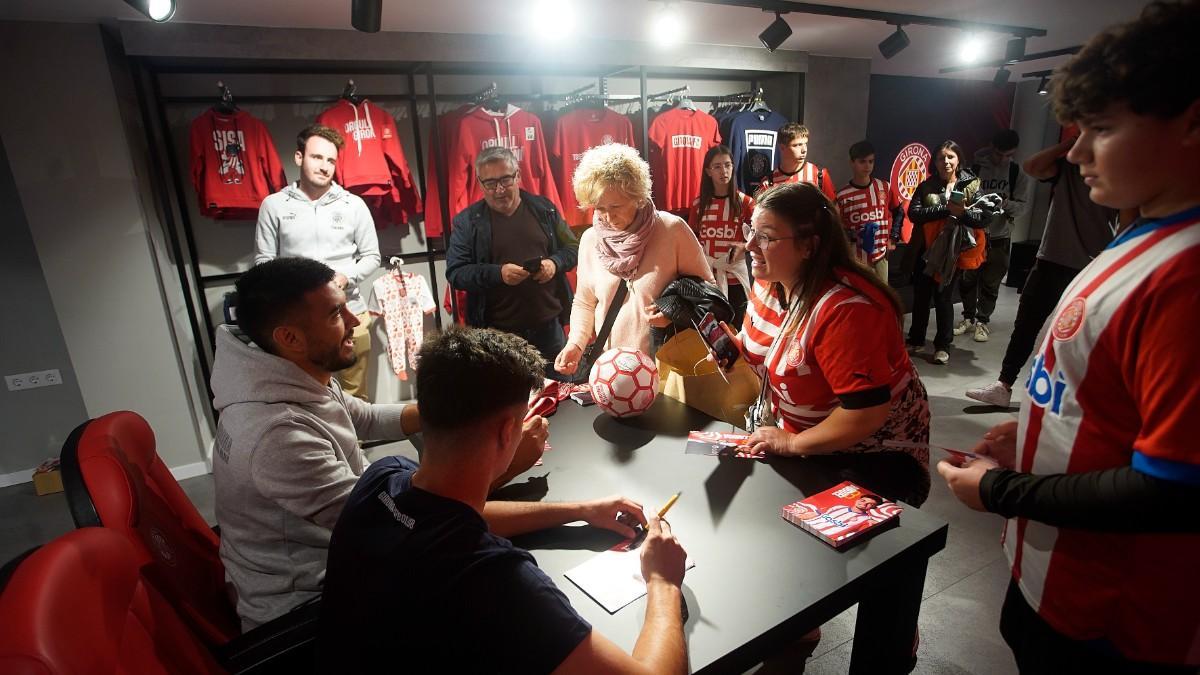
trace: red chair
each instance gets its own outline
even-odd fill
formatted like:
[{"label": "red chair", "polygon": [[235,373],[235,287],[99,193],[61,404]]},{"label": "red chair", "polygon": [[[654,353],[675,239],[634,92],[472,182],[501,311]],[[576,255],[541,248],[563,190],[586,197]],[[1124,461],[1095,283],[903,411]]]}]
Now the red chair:
[{"label": "red chair", "polygon": [[146,420],[134,412],[119,411],[91,420],[76,428],[63,446],[62,465],[65,492],[76,526],[101,526],[118,532],[131,541],[146,567],[145,574],[201,637],[212,646],[222,645],[242,632],[230,592],[226,586],[223,565],[218,555],[219,537],[208,525],[156,453],[154,434]]},{"label": "red chair", "polygon": [[169,602],[141,575],[141,556],[121,534],[101,528],[82,528],[68,533],[38,549],[17,564],[0,597],[0,672],[9,675],[66,675],[128,673],[148,674],[210,674],[227,672],[181,618]]}]

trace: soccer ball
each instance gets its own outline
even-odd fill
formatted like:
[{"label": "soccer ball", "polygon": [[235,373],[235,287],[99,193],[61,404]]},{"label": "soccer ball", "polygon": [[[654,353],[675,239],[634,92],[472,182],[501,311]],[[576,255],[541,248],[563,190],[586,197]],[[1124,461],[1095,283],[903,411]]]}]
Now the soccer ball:
[{"label": "soccer ball", "polygon": [[597,360],[590,371],[589,380],[595,402],[606,412],[615,417],[630,417],[642,414],[650,407],[656,397],[659,384],[659,376],[655,362],[640,351],[622,348],[612,348],[603,353]]}]

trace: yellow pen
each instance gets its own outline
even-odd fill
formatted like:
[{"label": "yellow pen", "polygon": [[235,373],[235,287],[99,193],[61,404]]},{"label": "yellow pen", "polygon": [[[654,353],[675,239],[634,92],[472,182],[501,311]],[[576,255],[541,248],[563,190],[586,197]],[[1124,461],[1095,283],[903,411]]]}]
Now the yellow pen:
[{"label": "yellow pen", "polygon": [[681,494],[681,492],[677,492],[672,496],[670,498],[664,506],[659,510],[657,515],[661,520],[669,510],[676,502]]}]

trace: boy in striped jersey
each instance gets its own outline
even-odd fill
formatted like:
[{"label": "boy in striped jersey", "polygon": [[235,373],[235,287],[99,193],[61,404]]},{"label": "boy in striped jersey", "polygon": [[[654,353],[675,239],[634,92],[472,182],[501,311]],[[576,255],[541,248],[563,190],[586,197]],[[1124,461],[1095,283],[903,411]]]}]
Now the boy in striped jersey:
[{"label": "boy in striped jersey", "polygon": [[810,131],[805,125],[790,122],[778,130],[778,143],[780,147],[780,166],[768,177],[763,179],[758,192],[777,184],[806,182],[815,185],[831,200],[835,200],[836,196],[834,185],[827,170],[807,160]]},{"label": "boy in striped jersey", "polygon": [[1137,208],[1141,215],[1073,280],[1044,328],[1018,421],[989,430],[975,452],[990,456],[960,464],[944,461],[937,467],[957,497],[971,507],[1007,516],[1004,545],[1013,570],[1000,627],[1023,672],[1110,672],[1195,673],[1200,663],[1200,579],[1196,574],[1200,537],[1193,506],[1200,497],[1200,448],[1195,439],[1195,421],[1200,415],[1199,361],[1195,340],[1200,320],[1200,80],[1179,76],[1179,66],[1200,60],[1200,2],[1149,3],[1137,20],[1099,33],[1054,76],[1055,109],[1062,122],[1078,122],[1082,133],[1066,157],[1079,167],[1093,202],[1116,209]]},{"label": "boy in striped jersey", "polygon": [[872,177],[875,161],[875,149],[869,141],[863,140],[852,145],[849,151],[852,179],[837,192],[836,200],[848,237],[853,244],[857,258],[875,270],[882,281],[888,282],[888,253],[895,249],[899,230],[893,223],[903,222],[902,205],[897,194],[888,182]]}]

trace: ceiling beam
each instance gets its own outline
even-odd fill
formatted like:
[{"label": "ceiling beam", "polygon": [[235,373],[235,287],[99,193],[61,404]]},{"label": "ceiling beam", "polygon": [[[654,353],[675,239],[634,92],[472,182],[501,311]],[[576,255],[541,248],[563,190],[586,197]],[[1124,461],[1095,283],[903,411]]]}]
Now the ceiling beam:
[{"label": "ceiling beam", "polygon": [[879,21],[895,25],[922,25],[971,31],[981,31],[1008,34],[1018,37],[1041,37],[1047,35],[1047,30],[1039,28],[967,21],[937,17],[800,2],[794,2],[790,0],[689,0],[709,4],[753,8],[769,12],[786,13],[799,13],[855,19]]}]

